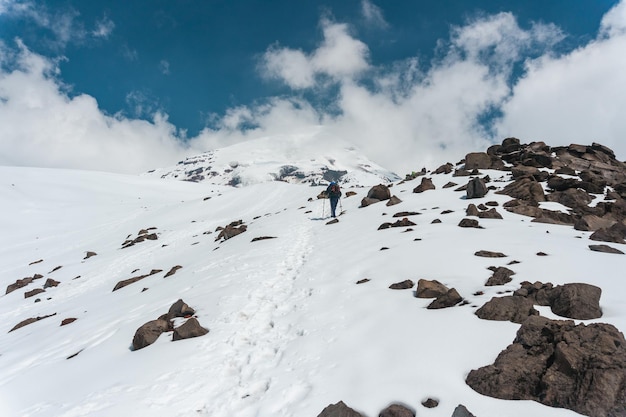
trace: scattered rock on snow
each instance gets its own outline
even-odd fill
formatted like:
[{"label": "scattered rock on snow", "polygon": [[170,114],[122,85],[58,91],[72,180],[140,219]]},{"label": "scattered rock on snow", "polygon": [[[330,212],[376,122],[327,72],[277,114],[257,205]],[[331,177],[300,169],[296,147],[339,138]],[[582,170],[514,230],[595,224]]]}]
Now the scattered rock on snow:
[{"label": "scattered rock on snow", "polygon": [[67,319],[63,319],[60,325],[60,326],[64,326],[68,324],[72,323],[78,319],[74,318],[65,318]]},{"label": "scattered rock on snow", "polygon": [[552,312],[560,316],[580,320],[586,320],[598,318],[602,316],[602,311],[599,305],[602,290],[596,286],[584,283],[571,283],[555,287],[551,293],[551,308]]},{"label": "scattered rock on snow", "polygon": [[83,259],[85,260],[97,255],[97,253],[92,251],[87,251],[85,257]]},{"label": "scattered rock on snow", "polygon": [[476,417],[463,405],[458,405],[455,409],[451,417]]},{"label": "scattered rock on snow", "polygon": [[25,292],[24,294],[24,298],[29,298],[41,293],[45,292],[45,290],[41,288],[37,288],[30,291]]},{"label": "scattered rock on snow", "polygon": [[458,226],[464,228],[476,228],[481,229],[483,228],[476,219],[463,218],[459,223]]},{"label": "scattered rock on snow", "polygon": [[446,294],[450,290],[445,285],[436,280],[431,280],[419,279],[417,289],[415,295],[418,298],[437,298]]},{"label": "scattered rock on snow", "polygon": [[391,197],[386,204],[386,206],[391,206],[396,205],[402,203],[402,200],[397,197],[395,195]]},{"label": "scattered rock on snow", "polygon": [[508,256],[500,252],[494,252],[485,250],[482,250],[475,252],[474,256],[493,258],[507,257]]},{"label": "scattered rock on snow", "polygon": [[411,280],[406,280],[404,281],[392,284],[388,287],[391,289],[401,289],[399,290],[414,288],[412,287],[416,284]]},{"label": "scattered rock on snow", "polygon": [[425,408],[435,408],[439,405],[439,401],[435,399],[431,398],[429,398],[427,399],[421,403]]},{"label": "scattered rock on snow", "polygon": [[343,401],[341,401],[335,404],[332,404],[323,409],[321,413],[316,417],[363,417],[362,415],[346,405]]},{"label": "scattered rock on snow", "polygon": [[403,219],[397,221],[393,223],[389,223],[389,222],[384,223],[379,226],[378,230],[389,229],[387,228],[398,227],[407,227],[417,225],[411,221],[407,218],[403,218]]},{"label": "scattered rock on snow", "polygon": [[56,315],[58,313],[53,313],[53,314],[26,319],[20,322],[16,325],[10,330],[9,329],[9,333],[20,328],[33,323]]},{"label": "scattered rock on snow", "polygon": [[251,242],[256,242],[262,240],[274,239],[277,237],[271,236],[259,236],[261,237],[256,237],[251,240]]},{"label": "scattered rock on snow", "polygon": [[455,288],[452,288],[442,295],[436,298],[427,308],[430,309],[438,309],[451,307],[462,302],[462,298]]},{"label": "scattered rock on snow", "polygon": [[432,190],[436,189],[435,185],[433,183],[431,178],[422,178],[421,183],[420,185],[413,189],[413,193],[421,193],[428,190]]},{"label": "scattered rock on snow", "polygon": [[141,326],[136,332],[132,342],[133,350],[138,350],[153,344],[163,332],[170,330],[171,326],[167,320],[160,318],[148,322]]},{"label": "scattered rock on snow", "polygon": [[480,308],[475,313],[479,318],[487,320],[506,321],[510,321],[516,323],[523,323],[530,315],[538,315],[539,313],[534,307],[532,300],[524,297],[512,295],[514,296],[494,297]]},{"label": "scattered rock on snow", "polygon": [[482,198],[487,194],[488,190],[484,180],[478,177],[470,179],[467,185],[466,192],[466,198],[469,199]]},{"label": "scattered rock on snow", "polygon": [[247,225],[243,224],[243,220],[239,220],[231,222],[228,226],[217,228],[220,232],[218,236],[215,240],[216,241],[222,240],[225,241],[242,233],[247,230]]},{"label": "scattered rock on snow", "polygon": [[590,250],[600,252],[615,254],[623,254],[625,253],[615,248],[611,247],[607,245],[589,245]]},{"label": "scattered rock on snow", "polygon": [[511,281],[511,276],[515,274],[515,272],[505,267],[491,267],[493,274],[488,280],[485,285],[488,286],[492,286],[503,285]]},{"label": "scattered rock on snow", "polygon": [[44,284],[44,289],[51,287],[56,287],[61,283],[51,278],[48,278]]},{"label": "scattered rock on snow", "polygon": [[166,278],[175,274],[178,270],[183,268],[182,266],[178,265],[177,265],[173,267],[165,274],[164,278]]},{"label": "scattered rock on snow", "polygon": [[160,269],[154,269],[148,274],[142,275],[135,277],[120,281],[117,283],[112,291],[115,291],[141,280],[145,278],[163,271]]},{"label": "scattered rock on snow", "polygon": [[174,329],[173,336],[173,341],[197,337],[202,336],[210,332],[209,330],[201,326],[196,318],[190,318],[182,325]]},{"label": "scattered rock on snow", "polygon": [[379,413],[379,417],[415,417],[415,412],[407,407],[403,405],[399,404],[391,404]]},{"label": "scattered rock on snow", "polygon": [[18,289],[26,286],[30,284],[35,279],[32,277],[27,277],[25,278],[16,280],[16,282],[7,286],[7,288],[5,294],[8,294]]}]

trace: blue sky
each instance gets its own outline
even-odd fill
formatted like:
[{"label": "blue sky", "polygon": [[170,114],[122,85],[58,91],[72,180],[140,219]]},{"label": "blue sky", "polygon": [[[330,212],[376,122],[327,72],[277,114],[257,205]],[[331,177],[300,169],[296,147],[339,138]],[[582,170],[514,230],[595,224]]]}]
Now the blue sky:
[{"label": "blue sky", "polygon": [[[264,135],[293,133],[312,125],[326,126],[332,133],[358,143],[371,158],[391,166],[401,153],[385,150],[400,148],[416,151],[412,163],[422,164],[513,135],[525,140],[544,140],[550,144],[567,140],[555,122],[581,118],[572,111],[599,111],[594,102],[603,103],[602,125],[620,125],[598,137],[573,125],[580,138],[569,136],[572,141],[600,141],[616,148],[625,127],[618,123],[620,100],[607,102],[607,95],[623,84],[618,53],[626,24],[626,5],[615,0],[473,1],[406,2],[361,0],[337,1],[202,1],[198,0],[123,2],[0,0],[0,122],[12,124],[0,136],[0,164],[75,167],[133,172],[176,161],[180,156]],[[585,94],[583,108],[558,109],[571,90]],[[134,162],[120,162],[129,151],[142,153]],[[553,104],[549,109],[538,109],[531,101]]]}]

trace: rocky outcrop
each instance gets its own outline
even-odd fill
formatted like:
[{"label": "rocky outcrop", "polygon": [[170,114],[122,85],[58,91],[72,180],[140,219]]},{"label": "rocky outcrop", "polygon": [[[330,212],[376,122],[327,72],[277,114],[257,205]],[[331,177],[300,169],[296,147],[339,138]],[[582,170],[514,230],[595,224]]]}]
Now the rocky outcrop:
[{"label": "rocky outcrop", "polygon": [[533,400],[549,406],[569,409],[591,417],[616,417],[626,415],[626,341],[622,333],[610,324],[575,325],[574,321],[554,321],[538,316],[531,316],[522,324],[513,343],[500,353],[493,364],[470,372],[465,382],[477,392],[494,398],[514,400]]},{"label": "rocky outcrop", "polygon": [[422,178],[421,182],[422,183],[413,189],[413,193],[421,193],[428,190],[432,190],[436,189],[435,185],[433,183],[431,178]]},{"label": "rocky outcrop", "polygon": [[516,323],[523,323],[530,315],[537,315],[540,313],[535,309],[532,301],[524,297],[512,296],[494,297],[480,308],[475,313],[479,318],[487,320],[504,321],[510,321]]},{"label": "rocky outcrop", "polygon": [[490,267],[489,269],[493,271],[493,274],[484,285],[489,286],[494,286],[503,285],[511,281],[511,276],[515,274],[515,272],[505,267]]},{"label": "rocky outcrop", "polygon": [[484,180],[478,177],[470,179],[467,185],[466,194],[466,199],[471,199],[482,198],[487,194],[488,190]]},{"label": "rocky outcrop", "polygon": [[220,240],[225,241],[238,235],[246,231],[248,226],[244,224],[242,220],[238,220],[232,222],[224,227],[219,227],[215,230],[220,232],[215,240],[216,241]]},{"label": "rocky outcrop", "polygon": [[415,295],[418,298],[437,298],[446,294],[450,290],[445,285],[436,280],[431,280],[419,279],[417,289]]},{"label": "rocky outcrop", "polygon": [[379,413],[379,417],[415,417],[415,412],[407,407],[403,405],[397,404],[391,404]]},{"label": "rocky outcrop", "polygon": [[152,231],[158,229],[155,227],[150,227],[145,229],[141,229],[138,233],[136,238],[132,239],[131,237],[132,235],[127,236],[126,240],[122,244],[122,248],[127,248],[139,243],[143,242],[147,240],[158,240],[158,235]]},{"label": "rocky outcrop", "polygon": [[387,222],[384,223],[379,226],[378,230],[381,230],[396,227],[407,227],[417,225],[411,221],[407,218],[403,218],[403,219],[397,221],[393,223]]}]

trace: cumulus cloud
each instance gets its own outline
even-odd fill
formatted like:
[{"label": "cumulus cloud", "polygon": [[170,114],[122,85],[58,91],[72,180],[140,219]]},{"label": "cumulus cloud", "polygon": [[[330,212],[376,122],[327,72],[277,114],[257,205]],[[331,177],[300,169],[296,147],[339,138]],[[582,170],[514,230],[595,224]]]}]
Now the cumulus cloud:
[{"label": "cumulus cloud", "polygon": [[[0,164],[51,167],[64,167],[136,173],[162,165],[167,165],[189,151],[176,128],[167,121],[167,116],[155,112],[152,121],[129,119],[118,115],[112,116],[104,114],[93,97],[83,94],[71,98],[55,76],[59,70],[54,62],[32,52],[20,43],[13,71],[0,73],[0,124],[2,128],[2,140],[0,144]],[[0,50],[1,57],[6,58],[5,54]]]},{"label": "cumulus cloud", "polygon": [[276,45],[268,49],[264,55],[261,64],[264,77],[277,79],[284,82],[293,89],[303,89],[315,86],[321,76],[326,76],[335,81],[339,81],[357,76],[369,68],[368,60],[369,52],[367,45],[351,36],[348,24],[336,23],[324,18],[321,23],[323,34],[323,41],[316,50],[311,53],[307,54],[302,51],[288,48],[282,48]]},{"label": "cumulus cloud", "polygon": [[368,0],[361,0],[361,12],[366,22],[370,25],[381,28],[387,28],[389,25],[385,19],[382,10],[377,6]]},{"label": "cumulus cloud", "polygon": [[[16,55],[7,49],[0,49],[0,61],[18,61],[12,66],[0,65],[0,124],[3,128],[0,144],[0,164],[59,166],[134,172],[171,164],[186,155],[263,136],[298,135],[314,126],[357,145],[369,158],[401,174],[448,161],[455,162],[467,152],[484,149],[510,135],[526,141],[543,140],[552,145],[597,141],[611,147],[620,155],[626,155],[626,123],[619,112],[626,107],[626,73],[626,36],[623,1],[604,16],[596,38],[575,50],[559,54],[554,48],[566,34],[552,24],[535,24],[523,29],[510,12],[480,17],[452,29],[449,38],[441,41],[434,61],[423,64],[414,56],[384,68],[370,63],[369,51],[346,24],[321,19],[322,39],[311,51],[272,46],[266,50],[259,67],[263,75],[283,83],[294,90],[293,96],[273,97],[257,104],[232,108],[211,118],[210,126],[191,139],[170,123],[165,115],[139,94],[131,97],[145,121],[101,112],[95,99],[85,94],[71,97],[60,81],[56,62],[33,53],[22,45]],[[321,103],[304,99],[303,89],[326,95]],[[524,68],[521,77],[513,71],[515,66]]]}]

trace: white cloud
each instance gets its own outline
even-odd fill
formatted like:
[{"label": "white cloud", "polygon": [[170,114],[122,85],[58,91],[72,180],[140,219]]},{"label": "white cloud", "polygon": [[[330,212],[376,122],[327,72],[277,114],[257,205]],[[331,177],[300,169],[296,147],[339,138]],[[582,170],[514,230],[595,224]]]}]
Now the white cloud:
[{"label": "white cloud", "polygon": [[110,36],[113,31],[115,27],[115,23],[105,15],[103,18],[96,22],[96,26],[92,31],[92,35],[96,38],[101,38],[106,39]]},{"label": "white cloud", "polygon": [[381,9],[369,0],[361,0],[361,12],[364,18],[367,23],[376,27],[385,28],[389,26],[384,17]]},{"label": "white cloud", "polygon": [[626,1],[622,1],[612,8],[603,18],[601,22],[600,31],[600,35],[607,37],[623,35],[626,31]]},{"label": "white cloud", "polygon": [[164,59],[162,60],[161,60],[159,64],[159,68],[160,72],[164,75],[169,75],[170,73],[170,62]]},{"label": "white cloud", "polygon": [[300,50],[272,46],[265,53],[262,60],[262,68],[264,76],[281,80],[293,89],[301,89],[313,87],[317,81],[317,77],[323,75],[331,77],[335,81],[356,76],[370,67],[368,61],[369,50],[365,44],[350,35],[348,25],[331,22],[327,19],[323,19],[321,23],[324,39],[321,45],[311,54],[306,54]]}]

